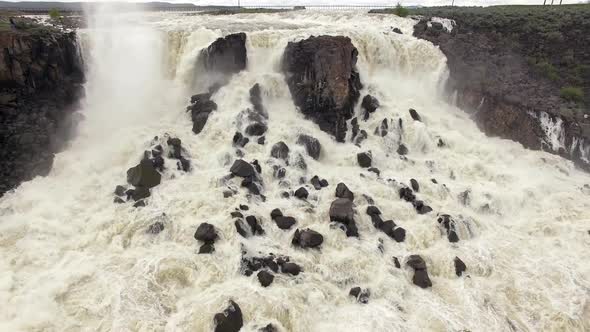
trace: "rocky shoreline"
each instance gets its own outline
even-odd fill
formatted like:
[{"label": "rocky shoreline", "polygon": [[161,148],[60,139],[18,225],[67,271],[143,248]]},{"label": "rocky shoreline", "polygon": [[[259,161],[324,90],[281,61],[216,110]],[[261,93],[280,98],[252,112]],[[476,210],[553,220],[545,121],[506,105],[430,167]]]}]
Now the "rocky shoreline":
[{"label": "rocky shoreline", "polygon": [[482,131],[488,135],[515,140],[528,149],[542,150],[568,158],[584,169],[589,170],[590,136],[589,101],[590,85],[590,38],[586,32],[590,30],[590,6],[515,6],[480,8],[443,7],[418,9],[414,13],[422,15],[414,28],[414,36],[438,45],[447,58],[450,75],[446,88],[449,96],[454,98],[458,106],[473,113],[473,117]]},{"label": "rocky shoreline", "polygon": [[21,182],[29,180],[38,175],[46,175],[51,170],[54,154],[60,150],[70,134],[76,121],[72,114],[80,97],[83,93],[84,72],[82,59],[79,51],[75,32],[68,32],[38,25],[32,22],[17,22],[16,27],[0,30],[0,97],[0,141],[2,142],[0,150],[0,195],[18,186]]}]

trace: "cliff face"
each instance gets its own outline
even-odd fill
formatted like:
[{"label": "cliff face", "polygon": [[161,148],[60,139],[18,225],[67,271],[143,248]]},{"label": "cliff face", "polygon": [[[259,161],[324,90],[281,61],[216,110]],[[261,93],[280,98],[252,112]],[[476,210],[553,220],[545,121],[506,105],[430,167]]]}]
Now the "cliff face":
[{"label": "cliff face", "polygon": [[71,115],[82,92],[82,83],[84,79],[82,61],[74,32],[65,32],[29,23],[24,24],[18,21],[16,27],[0,29],[0,195],[21,183],[39,175],[46,175],[52,167],[54,155],[60,148],[71,130],[73,120]]},{"label": "cliff face", "polygon": [[[417,13],[425,15],[414,28],[414,35],[438,45],[447,58],[450,76],[447,86],[449,94],[456,93],[457,105],[473,113],[474,119],[486,134],[514,140],[531,149],[542,149],[568,158],[585,168],[589,169],[590,145],[590,126],[588,97],[590,93],[590,6],[508,6],[481,8],[459,8],[455,7],[423,9]],[[449,30],[450,24],[442,25],[439,20],[430,17],[442,17],[454,20],[453,28]]]}]

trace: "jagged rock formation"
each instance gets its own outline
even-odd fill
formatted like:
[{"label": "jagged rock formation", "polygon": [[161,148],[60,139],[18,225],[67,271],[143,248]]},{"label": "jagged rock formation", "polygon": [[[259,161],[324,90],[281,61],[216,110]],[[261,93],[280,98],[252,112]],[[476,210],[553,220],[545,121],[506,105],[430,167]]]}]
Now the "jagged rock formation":
[{"label": "jagged rock formation", "polygon": [[347,128],[346,121],[352,118],[354,106],[360,96],[359,91],[362,87],[356,67],[358,52],[348,37],[338,36],[314,36],[301,41],[288,43],[283,56],[283,70],[295,104],[304,114],[318,124],[320,129],[335,136],[337,141],[343,142]]},{"label": "jagged rock formation", "polygon": [[[456,21],[451,31],[438,22],[424,18],[414,28],[414,35],[438,45],[447,58],[450,71],[450,77],[446,87],[449,94],[456,92],[458,106],[473,112],[473,116],[479,127],[488,135],[510,139],[519,142],[529,149],[540,149],[569,158],[589,170],[588,158],[590,133],[589,104],[586,95],[590,94],[590,74],[584,64],[590,63],[590,38],[586,32],[590,27],[588,19],[590,13],[581,8],[566,19],[555,19],[550,11],[540,9],[525,13],[490,13],[483,9],[454,10],[442,8],[428,11],[428,15],[447,17]],[[581,95],[571,96],[564,94],[563,89],[576,84]]]},{"label": "jagged rock formation", "polygon": [[71,134],[77,118],[72,115],[77,101],[83,93],[82,84],[84,80],[83,65],[74,31],[68,33],[55,29],[32,25],[27,28],[14,28],[10,30],[0,30],[0,107],[0,195],[39,175],[44,176],[51,170],[55,153],[59,151],[65,141]]},{"label": "jagged rock formation", "polygon": [[245,69],[247,64],[247,52],[245,44],[246,40],[246,34],[242,32],[228,35],[215,41],[207,48],[202,50],[198,59],[199,64],[209,73],[211,77],[209,77],[214,85],[222,85],[226,83],[232,75]]}]

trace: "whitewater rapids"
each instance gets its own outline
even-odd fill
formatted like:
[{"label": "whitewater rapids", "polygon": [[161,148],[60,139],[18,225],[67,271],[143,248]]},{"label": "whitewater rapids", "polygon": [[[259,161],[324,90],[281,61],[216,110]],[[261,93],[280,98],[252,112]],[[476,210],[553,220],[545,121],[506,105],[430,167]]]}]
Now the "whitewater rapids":
[{"label": "whitewater rapids", "polygon": [[[525,150],[520,144],[483,135],[465,112],[450,104],[440,91],[447,74],[445,56],[431,43],[411,37],[414,20],[356,13],[303,12],[222,16],[185,15],[180,13],[94,16],[88,29],[78,31],[87,67],[87,94],[80,111],[84,116],[77,135],[65,151],[57,155],[51,175],[28,182],[0,199],[0,331],[212,331],[214,314],[222,310],[230,298],[239,304],[244,315],[244,331],[254,331],[270,323],[286,331],[590,331],[590,202],[589,175],[575,169],[571,162],[550,154]],[[339,144],[296,110],[280,69],[280,59],[287,42],[323,34],[349,36],[359,51],[358,67],[364,87],[361,96],[370,93],[378,98],[382,106],[360,127],[370,134],[361,149],[350,143]],[[231,145],[239,112],[249,107],[248,91],[256,82],[262,86],[263,102],[270,115],[265,145],[250,143],[244,149],[246,160],[260,160],[267,202],[247,201],[244,192],[224,200],[219,179],[227,175],[236,150]],[[217,38],[235,32],[247,33],[248,67],[211,97],[219,105],[199,136],[191,132],[192,123],[185,109],[192,94],[202,92],[208,78],[195,70],[197,53]],[[154,188],[147,207],[137,209],[128,204],[113,204],[114,187],[126,181],[126,169],[136,165],[154,137],[166,134],[181,138],[194,168],[188,174],[176,171],[169,160],[160,185]],[[297,189],[299,176],[327,178],[330,188],[311,192],[309,202],[280,198],[280,188],[267,162],[272,144],[282,140],[295,152],[297,133],[310,134],[321,141],[323,152],[319,161],[307,159],[308,173],[288,171],[288,178]],[[238,272],[242,245],[250,251],[288,255],[305,269],[298,277],[278,275],[270,287],[262,288],[255,277],[245,277]],[[358,240],[330,227],[328,212],[337,182],[344,182],[356,195]],[[268,217],[274,207],[297,219],[299,228],[309,227],[325,235],[321,251],[302,250],[289,245],[294,231],[280,231]],[[362,194],[372,197],[386,219],[390,218],[407,230],[406,242],[397,243],[372,226]],[[248,214],[260,216],[267,235],[243,240],[237,233],[229,213],[240,204],[249,204]],[[435,212],[418,216],[410,204],[399,199],[396,187],[384,180],[389,178],[408,185],[412,177],[420,182],[420,196]],[[197,255],[199,245],[192,236],[200,222],[211,222],[222,234],[213,255]],[[424,257],[434,287],[424,290],[412,284],[413,271],[403,263],[411,253]],[[436,213],[449,213],[465,222],[459,243],[449,243],[437,224]],[[384,137],[371,135],[383,118],[403,119],[405,131]],[[358,167],[355,154],[371,149],[381,178]],[[371,289],[369,304],[358,304],[347,292],[355,285]],[[407,162],[395,154],[399,135],[410,151]],[[466,276],[456,277],[453,262],[456,255],[467,264]],[[166,230],[157,235],[146,233],[147,227],[156,221],[163,221]],[[424,122],[412,121],[407,109],[416,108]],[[393,255],[402,261],[402,269],[394,268]],[[403,35],[392,33],[392,27],[401,28]],[[439,137],[447,146],[437,148]],[[377,248],[383,238],[384,254]]]}]

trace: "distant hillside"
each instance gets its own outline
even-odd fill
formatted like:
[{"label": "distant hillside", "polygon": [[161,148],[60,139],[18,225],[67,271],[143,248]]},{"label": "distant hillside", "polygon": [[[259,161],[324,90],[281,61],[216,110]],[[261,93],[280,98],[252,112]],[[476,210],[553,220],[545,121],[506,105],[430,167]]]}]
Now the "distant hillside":
[{"label": "distant hillside", "polygon": [[[0,1],[0,10],[12,10],[16,9],[27,10],[44,10],[57,9],[63,11],[82,11],[84,7],[92,7],[105,3],[95,2],[43,2],[37,1],[31,2],[27,1],[15,2]],[[142,8],[150,10],[156,10],[162,8],[180,8],[195,9],[199,8],[208,9],[224,8],[221,6],[196,6],[190,3],[178,3],[156,2],[141,3]],[[134,8],[138,5],[136,4],[122,2],[118,3],[114,3],[120,8]]]}]

